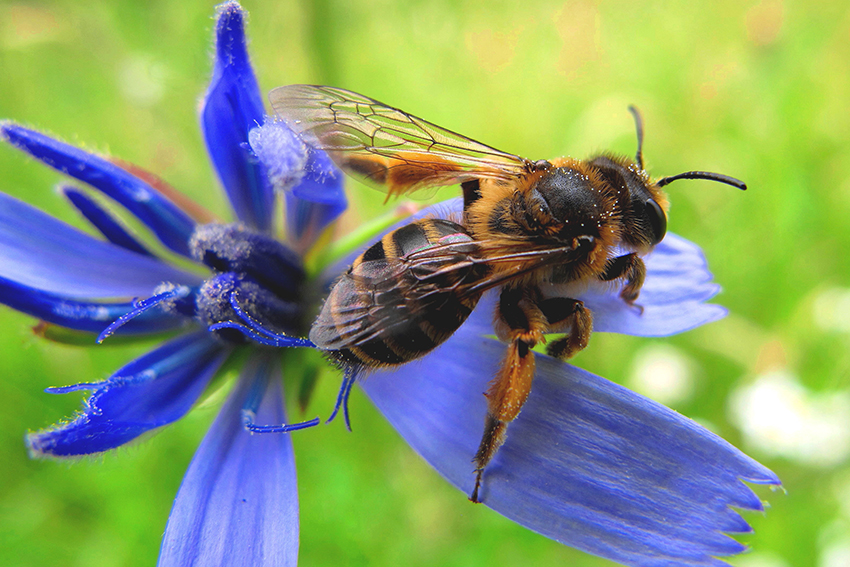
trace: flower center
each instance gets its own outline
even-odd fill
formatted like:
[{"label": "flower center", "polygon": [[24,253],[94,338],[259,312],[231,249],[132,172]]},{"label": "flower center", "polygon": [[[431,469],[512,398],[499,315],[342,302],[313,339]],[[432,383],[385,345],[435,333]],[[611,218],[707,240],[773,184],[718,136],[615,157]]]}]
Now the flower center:
[{"label": "flower center", "polygon": [[[302,292],[305,274],[300,257],[280,242],[267,235],[249,230],[240,225],[208,224],[197,227],[189,245],[194,258],[206,265],[214,272],[202,285],[196,295],[196,315],[205,327],[228,322],[240,322],[256,325],[273,333],[302,336],[306,333]],[[223,340],[241,344],[245,342],[245,334],[236,328],[220,327],[215,331]]]}]

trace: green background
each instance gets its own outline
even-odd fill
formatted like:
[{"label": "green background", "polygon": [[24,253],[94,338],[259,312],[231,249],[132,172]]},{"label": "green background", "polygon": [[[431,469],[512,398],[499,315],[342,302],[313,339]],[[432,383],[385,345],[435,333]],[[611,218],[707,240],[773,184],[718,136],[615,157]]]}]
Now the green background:
[{"label": "green background", "polygon": [[[716,300],[732,311],[724,321],[669,339],[644,339],[597,334],[575,363],[631,387],[638,359],[648,352],[672,353],[690,369],[690,392],[670,405],[705,424],[781,475],[788,493],[757,489],[772,505],[766,514],[746,514],[757,533],[743,537],[755,550],[732,563],[747,567],[838,566],[850,564],[850,408],[850,294],[850,229],[850,8],[846,2],[761,1],[635,2],[397,2],[389,0],[247,1],[251,53],[263,92],[282,84],[304,82],[336,85],[364,93],[506,151],[537,159],[568,155],[582,157],[606,148],[632,156],[636,138],[627,106],[635,103],[645,115],[645,163],[656,177],[698,168],[734,175],[749,183],[748,193],[706,181],[682,181],[670,186],[670,229],[702,245],[723,292]],[[0,2],[0,115],[141,165],[223,215],[227,208],[208,162],[198,130],[196,108],[211,70],[212,2]],[[152,565],[171,504],[191,456],[216,412],[212,402],[150,438],[107,455],[71,463],[28,460],[22,440],[26,431],[45,427],[77,411],[81,396],[43,394],[44,387],[101,379],[151,345],[75,348],[46,342],[31,334],[32,319],[0,307],[0,565]],[[549,541],[467,500],[423,463],[357,391],[352,397],[353,435],[338,422],[294,435],[299,472],[302,565],[606,565],[610,563]],[[804,429],[802,448],[778,449],[744,434],[730,407],[730,396],[775,371],[794,383],[791,405],[811,420],[831,418],[830,427]],[[0,147],[0,188],[76,224],[79,220],[53,191],[61,176],[6,147]],[[329,371],[320,384],[307,416],[329,413],[339,380]],[[351,196],[361,220],[381,211],[381,195],[355,188]],[[807,457],[807,447],[827,442],[821,460]],[[789,411],[786,422],[793,432],[798,415]]]}]

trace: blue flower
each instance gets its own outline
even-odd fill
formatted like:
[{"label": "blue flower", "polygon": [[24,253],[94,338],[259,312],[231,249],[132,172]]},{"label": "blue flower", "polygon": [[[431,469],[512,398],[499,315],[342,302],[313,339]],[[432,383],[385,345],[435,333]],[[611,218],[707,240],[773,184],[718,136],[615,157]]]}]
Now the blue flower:
[{"label": "blue flower", "polygon": [[[155,349],[124,366],[105,381],[49,389],[55,394],[87,389],[92,392],[79,413],[68,421],[27,436],[28,449],[33,457],[71,457],[107,451],[184,416],[202,395],[227,359],[251,349],[233,389],[191,464],[175,502],[162,546],[161,565],[178,565],[193,557],[201,564],[241,563],[255,565],[270,557],[283,564],[296,564],[298,541],[298,505],[291,436],[283,434],[255,435],[251,433],[285,430],[281,351],[262,344],[306,346],[305,333],[306,278],[301,254],[346,207],[341,177],[324,154],[307,154],[305,146],[281,123],[266,119],[262,97],[247,55],[243,11],[237,3],[226,3],[218,10],[214,75],[201,107],[201,126],[208,150],[238,222],[221,224],[152,175],[133,166],[84,151],[12,122],[0,123],[0,134],[6,141],[88,187],[63,186],[60,190],[104,238],[97,240],[9,196],[0,194],[0,302],[42,320],[36,331],[50,338],[84,340],[91,344],[112,334],[127,339],[165,332],[173,335]],[[98,191],[133,214],[158,239],[161,252],[137,239],[93,194]],[[286,244],[275,238],[275,198],[287,195]],[[206,269],[183,268],[164,259],[168,256],[187,259]],[[273,328],[277,334],[273,342],[249,327]]]},{"label": "blue flower", "polygon": [[[94,155],[13,123],[0,124],[4,140],[88,187],[62,186],[61,191],[103,237],[97,240],[9,196],[0,194],[0,302],[39,319],[39,334],[65,340],[147,337],[158,332],[171,334],[159,347],[122,367],[105,381],[48,389],[55,393],[92,391],[81,411],[70,420],[26,437],[33,457],[69,457],[106,451],[183,417],[199,399],[228,359],[244,360],[237,381],[189,467],[172,509],[162,546],[160,565],[297,564],[298,502],[290,432],[317,422],[287,424],[281,376],[297,351],[270,347],[311,345],[303,337],[313,316],[314,300],[352,258],[345,259],[311,279],[304,269],[303,256],[346,207],[341,176],[323,154],[308,151],[283,124],[267,118],[247,52],[242,8],[233,1],[218,8],[214,73],[200,113],[207,148],[238,222],[220,223],[151,174],[123,162]],[[628,565],[723,565],[716,557],[739,553],[745,547],[724,534],[750,531],[733,507],[761,511],[762,503],[742,481],[779,484],[774,474],[686,417],[603,379],[541,354],[531,396],[487,472],[484,504],[529,528],[561,542]],[[369,375],[360,386],[415,450],[466,495],[472,490],[472,463],[486,410],[483,393],[504,347],[492,337],[492,293],[452,338],[418,363]],[[670,234],[646,259],[647,279],[641,295],[642,314],[625,306],[614,289],[590,290],[581,298],[593,312],[596,331],[665,337],[715,320],[725,315],[723,308],[705,302],[718,292],[697,246]],[[156,248],[139,240],[93,195],[92,188],[128,210],[160,241]],[[457,198],[417,214],[451,218],[462,206]],[[279,195],[285,201],[285,238],[273,215]],[[168,256],[191,260],[205,269],[183,268],[192,262],[168,262]]]}]

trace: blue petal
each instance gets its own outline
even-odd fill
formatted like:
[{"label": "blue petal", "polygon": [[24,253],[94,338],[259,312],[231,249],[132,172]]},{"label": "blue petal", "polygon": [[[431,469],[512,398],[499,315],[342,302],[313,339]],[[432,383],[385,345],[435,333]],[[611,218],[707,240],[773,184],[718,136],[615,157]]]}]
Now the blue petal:
[{"label": "blue petal", "polygon": [[[507,440],[485,472],[481,494],[485,504],[509,518],[554,540],[624,564],[644,566],[725,565],[714,557],[743,552],[744,546],[721,533],[747,531],[749,526],[729,507],[762,510],[760,500],[739,479],[757,483],[780,484],[777,476],[723,440],[679,414],[611,382],[545,356],[538,356],[535,384],[521,415],[508,427]],[[486,407],[484,392],[502,356],[504,345],[462,330],[440,348],[420,362],[392,372],[379,372],[362,380],[362,387],[380,410],[415,450],[461,491],[469,495],[474,483],[472,458],[482,437]]]},{"label": "blue petal", "polygon": [[115,245],[95,239],[10,196],[0,193],[0,276],[24,285],[68,297],[84,298],[133,297],[147,296],[163,281],[194,286],[201,284],[197,276],[170,266],[154,258],[137,254]]},{"label": "blue petal", "polygon": [[176,338],[121,368],[104,382],[51,389],[51,393],[64,393],[82,389],[94,391],[81,412],[71,421],[27,436],[27,444],[32,457],[63,457],[97,453],[117,447],[153,429],[173,422],[181,417],[190,409],[225,359],[228,352],[205,331]]},{"label": "blue petal", "polygon": [[118,202],[152,230],[165,246],[182,255],[188,255],[188,241],[195,227],[195,221],[181,209],[157,191],[146,182],[107,160],[64,143],[32,130],[27,129],[12,123],[0,123],[0,131],[5,139],[14,146],[29,153],[46,164],[99,190]]},{"label": "blue petal", "polygon": [[[37,318],[66,328],[95,333],[99,333],[114,321],[133,310],[135,305],[131,302],[107,303],[75,300],[62,295],[53,294],[22,285],[7,279],[0,277],[0,303]],[[153,308],[128,322],[119,330],[117,334],[138,334],[159,332],[179,328],[187,322],[186,318],[159,308]]]},{"label": "blue petal", "polygon": [[244,27],[245,13],[235,1],[220,5],[216,33],[216,51],[212,80],[201,107],[201,125],[209,154],[238,218],[249,227],[265,231],[270,229],[273,210],[274,192],[263,165],[254,156],[248,144],[248,134],[251,129],[263,123],[264,110],[259,88],[248,57]]},{"label": "blue petal", "polygon": [[171,512],[162,545],[159,566],[166,567],[192,565],[265,565],[296,566],[298,551],[298,505],[295,466],[291,438],[287,433],[252,434],[242,426],[242,413],[259,387],[266,390],[255,417],[258,423],[285,423],[278,354],[254,357],[246,365],[235,388],[198,450],[183,481]]},{"label": "blue petal", "polygon": [[134,237],[108,212],[95,201],[82,192],[72,187],[62,187],[61,191],[90,223],[113,244],[139,254],[151,256],[152,254]]}]

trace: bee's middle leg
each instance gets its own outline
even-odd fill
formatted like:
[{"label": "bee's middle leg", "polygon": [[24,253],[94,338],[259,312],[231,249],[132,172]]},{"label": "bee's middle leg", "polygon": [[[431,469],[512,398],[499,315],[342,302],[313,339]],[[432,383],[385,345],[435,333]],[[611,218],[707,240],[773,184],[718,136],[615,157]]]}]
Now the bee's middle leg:
[{"label": "bee's middle leg", "polygon": [[547,320],[537,305],[537,289],[506,289],[502,291],[496,317],[496,330],[500,339],[508,341],[507,351],[497,374],[485,394],[488,401],[488,410],[483,437],[474,459],[476,478],[475,486],[469,500],[479,502],[479,491],[483,471],[504,441],[508,423],[517,417],[530,392],[535,369],[533,347],[544,340],[543,335],[547,328]]},{"label": "bee's middle leg", "polygon": [[549,332],[566,332],[565,335],[547,345],[547,354],[561,360],[565,360],[587,347],[592,330],[592,314],[584,305],[582,301],[563,297],[545,299],[539,306],[549,322]]}]

